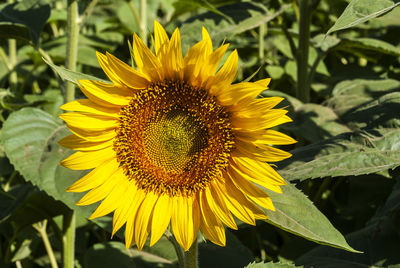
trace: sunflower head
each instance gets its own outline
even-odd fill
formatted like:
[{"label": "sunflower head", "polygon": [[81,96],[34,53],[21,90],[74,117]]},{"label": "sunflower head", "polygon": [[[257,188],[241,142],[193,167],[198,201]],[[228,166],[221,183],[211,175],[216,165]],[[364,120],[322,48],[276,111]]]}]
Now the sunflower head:
[{"label": "sunflower head", "polygon": [[180,34],[177,28],[169,39],[162,26],[155,21],[154,47],[155,53],[145,46],[138,36],[134,34],[132,50],[137,69],[132,68],[110,54],[97,53],[99,63],[111,82],[80,80],[79,86],[87,98],[62,105],[63,110],[73,111],[60,116],[67,124],[73,134],[61,140],[61,145],[78,151],[60,163],[66,167],[73,169],[93,169],[67,189],[72,192],[88,192],[76,205],[86,205],[102,201],[90,218],[100,217],[113,212],[113,234],[125,224],[126,247],[130,247],[135,242],[140,250],[151,233],[150,245],[155,244],[170,224],[177,240],[187,251],[200,231],[210,240],[219,245],[225,245],[224,225],[237,229],[233,216],[244,222],[255,225],[255,219],[266,219],[265,209],[274,210],[271,199],[259,186],[278,192],[285,182],[269,164],[286,158],[291,155],[270,145],[295,143],[292,138],[269,128],[291,121],[284,109],[272,109],[283,99],[278,97],[266,98],[257,98],[261,91],[267,89],[270,79],[232,84],[238,65],[238,55],[236,49],[231,53],[222,67],[218,69],[219,64],[228,47],[228,43],[214,50],[210,36],[203,27],[203,39],[196,44],[182,57]]}]

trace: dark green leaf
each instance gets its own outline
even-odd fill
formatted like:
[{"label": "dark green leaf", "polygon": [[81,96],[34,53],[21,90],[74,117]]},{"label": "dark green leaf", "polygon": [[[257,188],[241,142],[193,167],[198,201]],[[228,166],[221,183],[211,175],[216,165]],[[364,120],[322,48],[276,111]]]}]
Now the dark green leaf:
[{"label": "dark green leaf", "polygon": [[4,38],[11,38],[20,39],[26,42],[31,42],[36,45],[38,45],[40,32],[41,32],[46,22],[50,15],[50,7],[45,1],[25,0],[24,1],[0,5],[0,36]]},{"label": "dark green leaf", "polygon": [[391,10],[400,4],[396,1],[388,0],[381,0],[377,1],[373,0],[352,0],[341,15],[337,20],[333,26],[328,30],[327,35],[335,31],[344,29],[349,28],[369,20],[385,13]]},{"label": "dark green leaf", "polygon": [[358,252],[349,246],[343,236],[333,226],[329,221],[312,203],[305,195],[292,184],[289,184],[282,187],[283,194],[280,194],[264,189],[273,201],[276,211],[272,211],[266,210],[268,218],[266,221],[282,229],[318,243],[347,250],[353,252]]},{"label": "dark green leaf", "polygon": [[254,262],[255,263],[251,263],[244,268],[248,268],[286,268],[291,268],[298,267],[300,268],[304,266],[296,266],[294,263],[290,262],[268,262],[264,263],[262,262],[258,263]]},{"label": "dark green leaf", "polygon": [[303,180],[311,178],[357,175],[368,174],[394,168],[400,165],[400,133],[397,128],[388,128],[384,129],[368,130],[342,134],[292,151],[293,155],[292,157],[277,164],[282,168],[279,172],[282,176],[290,181],[297,180]]}]

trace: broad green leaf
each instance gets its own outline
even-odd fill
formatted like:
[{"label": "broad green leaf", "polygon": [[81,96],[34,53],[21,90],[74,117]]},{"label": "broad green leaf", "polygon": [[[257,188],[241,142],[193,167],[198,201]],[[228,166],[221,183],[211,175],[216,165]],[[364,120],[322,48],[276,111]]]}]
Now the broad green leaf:
[{"label": "broad green leaf", "polygon": [[235,35],[255,28],[275,18],[288,8],[288,5],[283,5],[278,11],[274,12],[271,11],[261,4],[249,2],[240,2],[224,6],[217,9],[229,17],[234,18],[234,23],[229,22],[222,16],[210,11],[201,14],[193,17],[180,28],[183,38],[182,42],[183,47],[183,51],[187,51],[188,47],[192,45],[199,40],[201,31],[203,26],[208,30],[213,41],[214,45],[220,45],[223,40],[227,39],[227,41]]},{"label": "broad green leaf", "polygon": [[382,40],[370,38],[350,38],[348,39],[343,39],[340,43],[336,48],[338,50],[343,50],[352,53],[356,55],[360,55],[361,57],[365,57],[374,62],[379,57],[383,54],[393,56],[400,56],[400,48],[397,47],[389,43]]},{"label": "broad green leaf", "polygon": [[5,4],[0,5],[0,36],[4,38],[11,38],[20,39],[26,42],[38,45],[39,41],[39,36],[46,22],[50,15],[50,7],[45,1],[25,0],[20,2]]},{"label": "broad green leaf", "polygon": [[380,208],[375,216],[367,223],[365,227],[346,235],[346,239],[355,247],[364,252],[363,254],[353,254],[331,248],[320,246],[305,254],[296,260],[296,264],[301,264],[307,267],[358,267],[362,268],[373,267],[397,267],[400,263],[400,256],[398,253],[398,246],[400,243],[400,237],[398,231],[398,220],[400,216],[399,203],[400,205],[400,187],[399,178],[397,178],[397,182],[394,187],[384,206]]},{"label": "broad green leaf", "polygon": [[100,81],[108,83],[110,82],[93,76],[92,76],[77,72],[72,71],[67,69],[63,67],[57,66],[49,62],[43,58],[43,59],[53,70],[59,74],[62,79],[76,84],[78,82],[77,81],[86,79],[89,80],[93,80]]},{"label": "broad green leaf", "polygon": [[349,246],[343,236],[334,227],[329,221],[312,203],[305,195],[292,184],[289,184],[282,187],[283,194],[276,193],[272,191],[264,189],[273,201],[276,211],[266,210],[268,218],[266,221],[282,229],[320,244],[323,244],[353,252],[358,252],[358,251]]},{"label": "broad green leaf", "polygon": [[389,0],[378,0],[380,1],[372,0],[352,0],[341,15],[337,20],[334,25],[330,28],[326,34],[327,35],[335,31],[346,29],[367,21],[378,16],[383,14],[391,10],[400,4],[400,2]]},{"label": "broad green leaf", "polygon": [[[85,171],[76,171],[70,170],[59,165],[60,161],[72,153],[72,151],[59,146],[57,142],[70,133],[60,120],[56,120],[53,116],[35,108],[24,108],[11,114],[4,124],[1,134],[1,138],[6,154],[15,168],[23,175],[26,180],[31,182],[37,186],[55,199],[60,200],[83,217],[88,218],[95,209],[95,205],[89,206],[76,206],[75,204],[82,196],[82,194],[72,194],[65,191],[71,184],[86,173]],[[111,223],[109,217],[103,217],[94,221],[104,228],[111,230]]]},{"label": "broad green leaf", "polygon": [[373,173],[394,168],[400,165],[400,131],[396,128],[386,128],[382,129],[375,129],[342,134],[335,137],[296,149],[291,152],[293,156],[286,160],[279,162],[277,166],[282,167],[279,172],[282,176],[290,181],[324,177],[349,176],[354,176]]},{"label": "broad green leaf", "polygon": [[296,266],[294,263],[290,262],[264,262],[266,263],[260,262],[259,263],[253,262],[255,263],[251,263],[244,268],[293,268],[297,267],[300,268],[304,266]]},{"label": "broad green leaf", "polygon": [[303,104],[294,111],[293,123],[285,127],[296,133],[296,136],[302,137],[308,141],[313,142],[328,138],[347,132],[351,131],[347,126],[338,122],[339,118],[331,108],[327,107],[317,104]]}]

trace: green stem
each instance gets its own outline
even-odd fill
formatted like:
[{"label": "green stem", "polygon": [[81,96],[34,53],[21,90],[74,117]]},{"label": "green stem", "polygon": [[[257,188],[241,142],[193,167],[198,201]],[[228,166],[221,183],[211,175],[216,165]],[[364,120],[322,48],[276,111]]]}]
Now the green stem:
[{"label": "green stem", "polygon": [[47,220],[44,220],[43,223],[40,222],[33,226],[39,233],[41,237],[45,247],[47,254],[48,254],[51,265],[52,268],[58,268],[58,266],[55,255],[48,237],[46,230],[47,224]]},{"label": "green stem", "polygon": [[194,241],[192,245],[189,249],[189,250],[185,252],[185,257],[184,268],[197,268],[198,266],[198,247],[197,238],[196,241]]},{"label": "green stem", "polygon": [[80,19],[80,27],[81,29],[84,24],[86,20],[91,14],[93,12],[93,8],[95,7],[99,0],[92,0],[83,13]]},{"label": "green stem", "polygon": [[265,29],[266,27],[264,23],[259,26],[259,41],[258,39],[259,47],[259,58],[261,63],[264,63],[264,43]]},{"label": "green stem", "polygon": [[17,88],[17,74],[15,70],[16,64],[17,66],[16,47],[16,40],[14,39],[10,39],[8,40],[9,50],[9,61],[10,71],[9,80],[9,84],[11,91],[15,93],[15,89]]},{"label": "green stem", "polygon": [[184,252],[182,248],[179,244],[174,237],[171,232],[168,231],[166,235],[167,239],[171,242],[174,247],[175,250],[178,258],[179,267],[182,268],[184,268],[185,257],[184,256]]},{"label": "green stem", "polygon": [[139,33],[140,37],[144,43],[145,44],[147,45],[147,35],[146,30],[147,32],[147,0],[140,0],[140,31]]},{"label": "green stem", "polygon": [[299,38],[297,54],[297,82],[296,97],[302,101],[306,103],[310,101],[310,82],[308,79],[308,62],[309,50],[310,32],[311,14],[312,10],[311,10],[309,0],[299,0],[299,16],[300,14],[299,23]]},{"label": "green stem", "polygon": [[[68,0],[67,15],[67,42],[66,61],[65,65],[68,70],[76,71],[76,66],[78,50],[79,26],[78,0]],[[75,97],[75,85],[70,82],[65,82],[66,86],[65,101],[68,102],[73,101]]]},{"label": "green stem", "polygon": [[63,215],[63,260],[64,268],[74,268],[74,261],[75,239],[75,215],[74,211],[70,210],[70,211]]}]

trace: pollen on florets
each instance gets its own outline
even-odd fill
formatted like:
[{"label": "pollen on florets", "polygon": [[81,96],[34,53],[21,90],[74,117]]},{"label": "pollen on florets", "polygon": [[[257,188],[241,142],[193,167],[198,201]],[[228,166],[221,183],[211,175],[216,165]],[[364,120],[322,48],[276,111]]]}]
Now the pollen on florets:
[{"label": "pollen on florets", "polygon": [[221,176],[221,171],[227,166],[230,153],[234,146],[234,139],[228,114],[223,107],[217,103],[214,97],[209,95],[205,89],[193,87],[182,81],[167,81],[154,83],[145,89],[138,91],[133,97],[129,105],[121,108],[116,138],[113,147],[116,152],[117,160],[129,179],[135,180],[139,188],[161,194],[190,196],[204,188],[214,179]]}]

